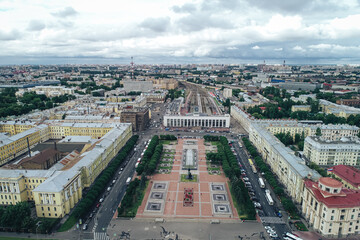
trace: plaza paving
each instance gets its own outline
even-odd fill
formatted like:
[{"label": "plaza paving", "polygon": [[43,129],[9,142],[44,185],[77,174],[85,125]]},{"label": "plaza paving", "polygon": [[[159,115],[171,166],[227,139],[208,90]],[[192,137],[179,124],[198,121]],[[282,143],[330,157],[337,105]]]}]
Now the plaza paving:
[{"label": "plaza paving", "polygon": [[[227,180],[223,172],[218,175],[209,175],[207,168],[205,150],[204,139],[199,138],[197,139],[178,139],[177,145],[169,145],[165,148],[175,149],[175,157],[170,174],[156,174],[152,176],[142,203],[137,212],[136,218],[155,218],[160,216],[164,218],[210,219],[228,219],[241,222],[232,201]],[[191,173],[197,176],[197,182],[181,182],[181,174],[187,174],[188,170],[183,170],[182,166],[183,154],[185,149],[195,149],[197,158],[196,160],[198,164],[197,170],[192,170]],[[193,189],[193,202],[192,206],[184,206],[184,188]],[[164,184],[167,186],[163,189],[157,189],[153,187],[158,184]],[[222,189],[213,189],[211,185],[218,185],[223,186]]]}]

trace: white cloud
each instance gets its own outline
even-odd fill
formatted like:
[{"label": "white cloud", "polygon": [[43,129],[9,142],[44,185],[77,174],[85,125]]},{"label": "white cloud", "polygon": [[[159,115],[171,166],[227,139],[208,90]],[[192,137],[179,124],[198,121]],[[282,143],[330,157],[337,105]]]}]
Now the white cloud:
[{"label": "white cloud", "polygon": [[342,1],[306,0],[281,1],[249,0],[208,1],[204,0],[176,0],[172,1],[158,0],[153,1],[143,0],[130,1],[125,4],[115,0],[92,1],[78,0],[40,0],[34,1],[15,0],[11,1],[0,1],[0,22],[7,23],[0,25],[0,56],[21,56],[25,55],[44,56],[75,56],[126,57],[136,55],[150,57],[154,56],[166,58],[177,57],[236,57],[257,58],[262,59],[279,56],[304,57],[305,53],[313,57],[328,57],[330,53],[339,58],[358,54],[358,40],[360,36],[360,8],[358,3],[353,0]]},{"label": "white cloud", "polygon": [[296,51],[305,51],[302,47],[297,45],[298,46],[293,47],[292,49]]}]

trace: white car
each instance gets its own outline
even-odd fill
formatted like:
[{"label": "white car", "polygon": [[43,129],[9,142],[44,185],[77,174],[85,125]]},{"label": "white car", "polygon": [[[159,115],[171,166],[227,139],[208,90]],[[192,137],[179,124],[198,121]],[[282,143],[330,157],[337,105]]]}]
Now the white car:
[{"label": "white car", "polygon": [[270,233],[270,237],[274,238],[278,238],[278,235],[275,233],[277,232],[273,233]]}]

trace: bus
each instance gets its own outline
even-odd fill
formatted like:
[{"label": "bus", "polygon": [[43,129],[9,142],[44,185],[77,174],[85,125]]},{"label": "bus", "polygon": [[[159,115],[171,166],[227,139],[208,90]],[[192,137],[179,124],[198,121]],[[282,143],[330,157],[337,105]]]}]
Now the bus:
[{"label": "bus", "polygon": [[259,182],[259,184],[261,188],[265,188],[265,185],[263,180],[260,176],[258,180]]},{"label": "bus", "polygon": [[265,196],[269,204],[269,205],[273,205],[274,203],[273,199],[272,198],[269,190],[267,188],[265,191],[265,194],[266,192]]},{"label": "bus", "polygon": [[295,235],[288,232],[284,235],[289,239],[294,240],[303,240],[303,239],[297,236],[295,236]]},{"label": "bus", "polygon": [[256,174],[257,172],[257,170],[252,160],[250,159],[249,158],[249,162],[253,172],[254,173]]}]

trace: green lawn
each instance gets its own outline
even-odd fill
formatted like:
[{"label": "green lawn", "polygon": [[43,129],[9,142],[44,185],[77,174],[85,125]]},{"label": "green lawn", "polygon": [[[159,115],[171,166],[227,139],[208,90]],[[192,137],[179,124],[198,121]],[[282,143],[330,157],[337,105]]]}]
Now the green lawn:
[{"label": "green lawn", "polygon": [[242,213],[241,208],[238,204],[234,196],[233,195],[231,186],[231,182],[229,181],[228,183],[230,192],[232,199],[234,205],[238,213],[240,219],[251,220],[255,220],[251,218],[248,218],[248,215]]},{"label": "green lawn", "polygon": [[181,174],[181,182],[197,182],[197,175],[193,174],[192,175],[193,179],[191,180],[187,179],[188,174]]},{"label": "green lawn", "polygon": [[74,216],[70,216],[65,222],[65,223],[61,225],[61,226],[58,230],[58,232],[62,232],[66,231],[70,229],[76,224],[77,220]]},{"label": "green lawn", "polygon": [[[144,189],[141,194],[141,196],[136,199],[136,202],[134,202],[131,208],[126,209],[124,213],[122,215],[118,215],[118,217],[135,217],[139,206],[141,205],[143,199],[148,185],[150,181],[148,180],[147,179],[146,185]],[[140,185],[139,185],[137,190],[140,189]]]},{"label": "green lawn", "polygon": [[299,231],[308,231],[307,227],[300,221],[296,222],[294,223],[296,224],[294,224]]}]

